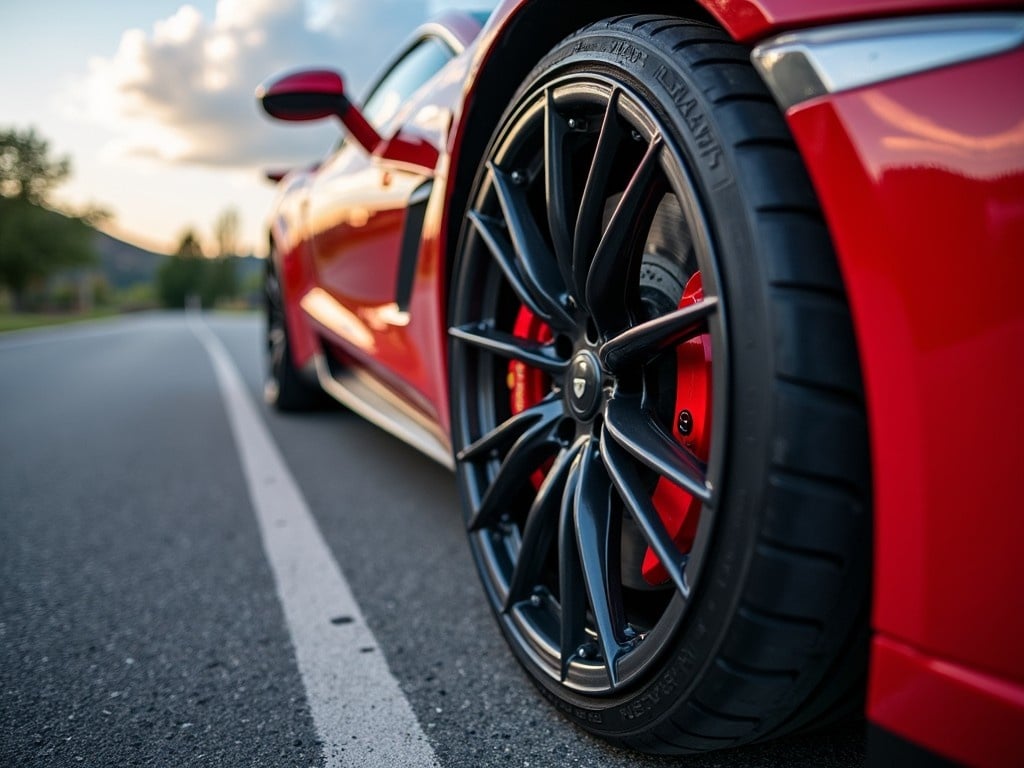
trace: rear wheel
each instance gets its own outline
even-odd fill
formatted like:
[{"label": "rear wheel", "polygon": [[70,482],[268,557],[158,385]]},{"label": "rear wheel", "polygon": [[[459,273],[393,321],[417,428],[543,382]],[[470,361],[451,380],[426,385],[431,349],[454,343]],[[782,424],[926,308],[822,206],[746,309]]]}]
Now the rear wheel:
[{"label": "rear wheel", "polygon": [[316,409],[325,405],[329,400],[320,388],[306,379],[293,362],[285,313],[283,289],[275,268],[275,261],[272,253],[267,259],[266,270],[264,277],[264,300],[266,324],[265,341],[267,372],[264,388],[264,399],[270,405],[281,411],[298,411]]},{"label": "rear wheel", "polygon": [[655,753],[699,751],[750,742],[822,719],[857,692],[868,581],[869,485],[865,420],[853,333],[834,257],[808,180],[780,115],[739,47],[707,25],[648,15],[592,25],[558,46],[527,79],[496,132],[476,184],[456,266],[451,316],[453,436],[471,546],[490,602],[514,652],[543,692],[569,717],[600,735]]}]

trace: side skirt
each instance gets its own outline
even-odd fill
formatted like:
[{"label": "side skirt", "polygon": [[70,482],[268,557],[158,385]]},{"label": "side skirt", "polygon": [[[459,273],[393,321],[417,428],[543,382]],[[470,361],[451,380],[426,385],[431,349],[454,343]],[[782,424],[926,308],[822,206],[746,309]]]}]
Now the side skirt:
[{"label": "side skirt", "polygon": [[317,379],[323,390],[354,412],[403,441],[451,471],[455,468],[450,446],[426,419],[384,386],[361,371],[348,369],[333,371],[324,353],[317,353],[314,358]]}]

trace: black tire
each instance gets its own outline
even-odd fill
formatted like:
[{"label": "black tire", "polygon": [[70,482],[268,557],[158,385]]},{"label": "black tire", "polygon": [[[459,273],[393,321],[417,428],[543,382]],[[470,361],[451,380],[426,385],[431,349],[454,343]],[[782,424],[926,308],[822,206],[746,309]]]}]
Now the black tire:
[{"label": "black tire", "polygon": [[[527,78],[499,124],[476,182],[454,269],[451,312],[451,399],[457,474],[474,556],[491,605],[514,653],[547,698],[578,725],[615,742],[659,754],[696,752],[749,743],[820,722],[858,700],[863,684],[870,553],[870,483],[866,422],[854,334],[834,254],[808,177],[777,108],[749,63],[748,53],[715,27],[662,16],[626,16],[590,25],[556,47]],[[684,406],[703,386],[710,395],[695,415]]]},{"label": "black tire", "polygon": [[308,379],[295,365],[292,358],[282,292],[282,286],[276,273],[274,255],[270,254],[267,259],[266,270],[264,276],[265,324],[265,344],[267,367],[267,374],[264,387],[264,399],[267,404],[282,412],[308,411],[322,408],[328,403],[328,398],[320,387]]}]

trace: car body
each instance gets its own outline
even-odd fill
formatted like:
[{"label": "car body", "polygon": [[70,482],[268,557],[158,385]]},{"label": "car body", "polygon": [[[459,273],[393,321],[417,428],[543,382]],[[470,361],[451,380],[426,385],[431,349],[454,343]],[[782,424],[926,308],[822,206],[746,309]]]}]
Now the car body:
[{"label": "car body", "polygon": [[[1024,14],[1019,3],[945,0],[701,0],[699,7],[681,2],[562,4],[506,0],[488,17],[452,13],[419,30],[391,65],[367,113],[379,136],[356,141],[348,103],[336,108],[351,136],[315,168],[284,177],[270,224],[271,267],[279,284],[291,366],[338,399],[449,467],[455,467],[450,369],[453,282],[473,188],[479,189],[492,136],[521,82],[554,45],[589,24],[624,12],[698,16],[747,50],[776,100],[811,182],[832,243],[848,305],[863,385],[870,465],[871,567],[870,659],[866,708],[873,760],[922,752],[968,764],[1001,765],[1024,761],[1024,570],[1018,567],[1022,496],[1016,474],[1022,463],[1024,352],[1024,157]],[[389,79],[413,55],[429,72],[382,106]],[[263,88],[263,96],[303,90],[288,78]],[[624,47],[612,53],[622,59],[646,54]]]}]

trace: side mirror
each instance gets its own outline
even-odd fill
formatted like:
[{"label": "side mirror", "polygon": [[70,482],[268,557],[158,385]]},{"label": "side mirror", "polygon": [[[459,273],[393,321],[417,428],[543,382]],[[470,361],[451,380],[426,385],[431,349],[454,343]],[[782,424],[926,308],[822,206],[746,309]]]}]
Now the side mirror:
[{"label": "side mirror", "polygon": [[256,91],[256,97],[267,114],[277,119],[288,121],[305,121],[322,119],[332,116],[338,117],[355,140],[371,155],[381,144],[381,137],[360,112],[346,97],[341,74],[331,70],[305,70],[284,75],[260,85]]}]

